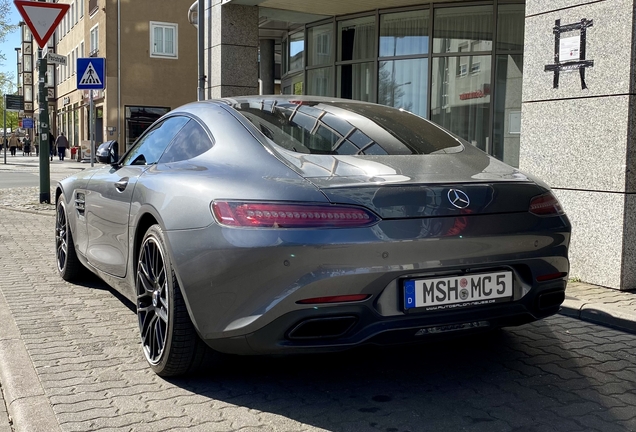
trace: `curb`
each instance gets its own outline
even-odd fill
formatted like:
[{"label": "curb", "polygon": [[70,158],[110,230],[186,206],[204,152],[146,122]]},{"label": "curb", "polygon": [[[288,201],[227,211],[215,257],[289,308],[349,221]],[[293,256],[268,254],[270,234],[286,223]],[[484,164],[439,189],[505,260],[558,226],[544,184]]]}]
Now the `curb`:
[{"label": "curb", "polygon": [[578,299],[566,299],[561,306],[559,313],[562,315],[605,326],[614,328],[631,333],[636,334],[636,311],[632,311],[602,303],[587,303]]},{"label": "curb", "polygon": [[0,335],[0,378],[8,413],[13,421],[13,431],[18,432],[51,432],[60,431],[60,426],[50,404],[48,397],[45,393],[31,359],[29,355],[4,297],[0,291],[0,322],[2,322],[2,335]]}]

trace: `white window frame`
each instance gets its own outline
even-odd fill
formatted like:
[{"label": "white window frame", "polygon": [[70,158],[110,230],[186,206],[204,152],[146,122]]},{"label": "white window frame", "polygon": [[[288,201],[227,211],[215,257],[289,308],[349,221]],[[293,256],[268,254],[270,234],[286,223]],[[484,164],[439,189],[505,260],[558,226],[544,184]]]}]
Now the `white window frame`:
[{"label": "white window frame", "polygon": [[81,19],[84,15],[84,4],[85,0],[79,0],[79,18]]},{"label": "white window frame", "polygon": [[[150,36],[150,47],[149,54],[150,52],[150,57],[155,58],[178,59],[178,23],[168,23],[164,22],[150,21]],[[174,38],[173,42],[174,46],[174,53],[170,54],[158,53],[154,52],[155,47],[154,38],[154,30],[159,27],[162,28],[172,28],[173,30]]]},{"label": "white window frame", "polygon": [[[99,24],[97,24],[91,28],[89,33],[90,35],[89,52],[88,54],[89,56],[95,51],[99,52]],[[93,35],[94,31],[96,36],[97,37],[93,38]],[[95,46],[93,46],[93,41],[95,41]]]}]

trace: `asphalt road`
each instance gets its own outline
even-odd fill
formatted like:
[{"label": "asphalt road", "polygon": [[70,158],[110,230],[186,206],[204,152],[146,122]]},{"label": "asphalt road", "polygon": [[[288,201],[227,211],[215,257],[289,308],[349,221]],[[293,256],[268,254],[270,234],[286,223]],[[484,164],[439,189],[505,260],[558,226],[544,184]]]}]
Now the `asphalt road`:
[{"label": "asphalt road", "polygon": [[39,174],[23,172],[12,172],[0,171],[0,189],[4,189],[26,187],[30,187],[39,186]]},{"label": "asphalt road", "polygon": [[[167,380],[157,377],[146,366],[140,348],[136,317],[130,305],[97,279],[88,279],[84,286],[68,284],[57,277],[54,266],[53,216],[31,215],[28,228],[14,221],[15,212],[0,210],[0,299],[15,322],[19,336],[4,336],[12,343],[23,343],[29,356],[11,358],[6,349],[2,357],[10,362],[21,358],[32,363],[41,389],[25,390],[27,401],[32,393],[50,403],[54,423],[49,430],[76,431],[104,430],[121,431],[380,431],[387,432],[488,431],[540,432],[547,431],[636,431],[636,336],[562,316],[484,336],[405,348],[383,349],[361,349],[342,354],[275,358],[231,358],[223,368],[212,369],[196,377]],[[17,418],[17,429],[27,419]]]}]

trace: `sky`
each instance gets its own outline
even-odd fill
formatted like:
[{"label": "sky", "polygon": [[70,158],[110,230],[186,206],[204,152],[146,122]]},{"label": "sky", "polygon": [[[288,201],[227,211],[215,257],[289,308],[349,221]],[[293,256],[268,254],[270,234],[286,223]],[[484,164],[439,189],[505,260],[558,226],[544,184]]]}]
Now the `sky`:
[{"label": "sky", "polygon": [[[20,47],[21,41],[20,29],[19,28],[6,36],[6,40],[2,43],[0,43],[0,52],[5,56],[6,60],[0,67],[0,71],[12,74],[15,82],[16,77],[17,61],[15,48]],[[16,7],[12,3],[11,12],[8,21],[16,24],[21,21],[21,17]]]}]

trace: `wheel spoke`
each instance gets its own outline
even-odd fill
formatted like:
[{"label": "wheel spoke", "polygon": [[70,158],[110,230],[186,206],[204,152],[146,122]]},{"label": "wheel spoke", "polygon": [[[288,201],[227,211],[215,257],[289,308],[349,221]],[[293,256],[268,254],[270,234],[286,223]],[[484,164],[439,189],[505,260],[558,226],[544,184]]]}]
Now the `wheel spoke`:
[{"label": "wheel spoke", "polygon": [[141,263],[140,266],[143,269],[140,271],[138,271],[138,280],[140,281],[144,291],[143,295],[138,293],[139,296],[149,295],[152,295],[153,289],[152,283],[149,279],[146,272],[144,271],[143,266]]},{"label": "wheel spoke", "polygon": [[156,322],[155,320],[155,339],[157,351],[157,356],[159,355],[163,347],[163,343],[165,339],[164,336],[161,325],[161,321],[157,320]]},{"label": "wheel spoke", "polygon": [[168,322],[168,315],[167,310],[162,307],[163,308],[156,308],[156,313],[161,320],[167,324]]}]

